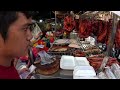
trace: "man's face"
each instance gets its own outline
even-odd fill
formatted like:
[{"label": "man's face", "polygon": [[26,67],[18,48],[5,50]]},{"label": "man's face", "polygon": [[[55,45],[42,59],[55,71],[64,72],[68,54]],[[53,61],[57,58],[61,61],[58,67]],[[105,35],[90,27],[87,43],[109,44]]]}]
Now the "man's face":
[{"label": "man's face", "polygon": [[29,43],[30,45],[30,41],[32,38],[32,36],[29,26],[32,22],[32,19],[31,18],[27,19],[26,16],[25,17],[23,13],[18,13],[18,18],[14,23],[10,25],[7,36],[8,36],[5,42],[4,49],[5,52],[7,56],[14,57],[19,57],[27,54]]}]

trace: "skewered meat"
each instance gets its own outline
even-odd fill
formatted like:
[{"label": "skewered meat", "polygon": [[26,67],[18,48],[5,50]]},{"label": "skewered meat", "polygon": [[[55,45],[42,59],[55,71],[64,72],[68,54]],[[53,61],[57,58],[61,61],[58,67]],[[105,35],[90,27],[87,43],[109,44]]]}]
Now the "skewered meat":
[{"label": "skewered meat", "polygon": [[[104,58],[98,57],[94,56],[96,57],[89,57],[88,60],[89,61],[91,66],[93,66],[95,70],[98,70],[100,67],[102,63],[103,59]],[[114,63],[120,64],[119,63],[116,58],[114,58],[110,57],[108,61],[106,66],[110,66]]]},{"label": "skewered meat", "polygon": [[85,53],[80,51],[81,50],[75,50],[73,54],[75,57],[85,57]]}]

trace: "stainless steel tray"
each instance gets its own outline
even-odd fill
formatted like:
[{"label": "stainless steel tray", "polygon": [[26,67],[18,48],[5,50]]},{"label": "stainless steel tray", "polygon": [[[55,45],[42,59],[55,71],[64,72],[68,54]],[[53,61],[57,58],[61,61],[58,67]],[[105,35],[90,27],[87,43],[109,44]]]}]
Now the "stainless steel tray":
[{"label": "stainless steel tray", "polygon": [[37,79],[73,79],[73,71],[71,70],[64,70],[60,69],[59,71],[54,74],[50,75],[44,75],[38,74],[34,74],[34,77]]}]

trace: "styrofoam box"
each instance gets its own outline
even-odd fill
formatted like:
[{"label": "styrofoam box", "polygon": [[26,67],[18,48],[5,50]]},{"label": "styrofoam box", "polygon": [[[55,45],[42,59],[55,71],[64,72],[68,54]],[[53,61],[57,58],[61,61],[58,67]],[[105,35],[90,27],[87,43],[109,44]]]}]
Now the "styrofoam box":
[{"label": "styrofoam box", "polygon": [[73,77],[79,76],[84,77],[92,77],[96,76],[96,74],[94,68],[91,66],[75,66],[74,69],[73,73]]},{"label": "styrofoam box", "polygon": [[89,62],[86,57],[75,57],[75,62],[77,66],[84,66],[89,65],[90,66]]},{"label": "styrofoam box", "polygon": [[93,77],[85,77],[87,76],[83,77],[79,76],[74,76],[73,79],[99,79],[97,76]]},{"label": "styrofoam box", "polygon": [[69,70],[73,70],[75,66],[74,56],[64,55],[62,55],[60,62],[60,68],[63,69]]}]

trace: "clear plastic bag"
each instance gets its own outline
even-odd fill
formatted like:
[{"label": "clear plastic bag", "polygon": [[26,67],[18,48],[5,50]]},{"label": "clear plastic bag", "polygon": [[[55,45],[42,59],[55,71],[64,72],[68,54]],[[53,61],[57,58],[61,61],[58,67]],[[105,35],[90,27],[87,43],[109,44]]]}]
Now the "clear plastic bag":
[{"label": "clear plastic bag", "polygon": [[51,56],[44,51],[40,51],[38,54],[41,58],[41,65],[48,64],[52,63],[54,59],[53,60],[53,56]]},{"label": "clear plastic bag", "polygon": [[24,73],[20,74],[21,79],[27,79],[28,76],[31,75],[36,68],[34,65],[32,65],[29,67],[29,71],[25,71]]},{"label": "clear plastic bag", "polygon": [[103,72],[101,72],[97,75],[99,79],[108,79],[105,73]]},{"label": "clear plastic bag", "polygon": [[111,79],[116,79],[115,75],[114,75],[109,66],[108,66],[106,67],[105,68],[105,72],[108,78]]}]

